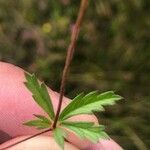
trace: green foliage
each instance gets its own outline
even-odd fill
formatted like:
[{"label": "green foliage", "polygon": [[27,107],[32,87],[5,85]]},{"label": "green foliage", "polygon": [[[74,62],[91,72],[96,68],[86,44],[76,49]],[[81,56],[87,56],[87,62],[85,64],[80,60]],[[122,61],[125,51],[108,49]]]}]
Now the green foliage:
[{"label": "green foliage", "polygon": [[52,123],[47,117],[40,115],[33,115],[37,118],[39,119],[35,120],[32,120],[24,123],[24,125],[32,127],[36,127],[38,129],[42,129],[51,128],[49,127],[53,124]]},{"label": "green foliage", "polygon": [[[88,139],[95,143],[99,141],[100,138],[104,139],[109,137],[108,136],[104,131],[104,126],[100,125],[95,125],[94,122],[70,122],[65,119],[67,119],[73,116],[81,114],[88,114],[98,110],[104,110],[103,106],[107,105],[111,105],[115,104],[115,101],[119,100],[122,98],[118,95],[114,94],[114,92],[112,91],[107,92],[100,94],[96,91],[94,91],[86,95],[82,94],[80,94],[73,99],[64,109],[60,115],[59,120],[59,127],[57,127],[53,130],[55,139],[62,149],[64,149],[64,139],[66,135],[66,131],[61,128],[60,127],[60,126],[72,131],[79,136],[79,137]],[[54,119],[55,114],[54,113],[52,102],[49,95],[46,87],[43,83],[40,85],[35,75],[32,75],[25,73],[26,79],[27,80],[25,83],[26,87],[31,91],[34,99],[37,103],[41,107],[49,114],[50,119]],[[37,129],[41,129],[50,128],[52,124],[52,123],[47,117],[40,115],[33,115],[39,120],[32,120],[25,123],[23,124],[32,127],[36,127]]]},{"label": "green foliage", "polygon": [[40,120],[32,120],[25,123],[24,124],[24,125],[32,127],[36,127],[38,129],[43,129],[50,128],[51,123],[50,122],[48,123],[44,121],[39,119]]},{"label": "green foliage", "polygon": [[75,98],[62,112],[60,115],[59,120],[64,120],[75,115],[84,114],[89,114],[93,112],[94,111],[100,111],[104,110],[103,106],[110,105],[116,104],[115,103],[115,101],[117,101],[121,99],[122,97],[118,95],[114,94],[114,92],[112,91],[110,91],[100,94],[96,91],[92,92],[91,92],[88,94],[87,95],[81,94],[76,97]]},{"label": "green foliage", "polygon": [[95,143],[96,143],[100,140],[98,139],[107,139],[109,138],[107,134],[104,131],[104,126],[100,125],[94,125],[94,123],[88,122],[72,122],[64,121],[62,124],[62,126],[72,131],[76,134],[81,138],[83,139],[84,138],[88,139]]},{"label": "green foliage", "polygon": [[27,82],[25,82],[26,87],[32,92],[32,96],[34,99],[38,104],[38,106],[39,104],[41,108],[42,107],[44,111],[48,114],[51,119],[54,120],[55,115],[54,112],[52,103],[50,97],[48,93],[48,91],[44,83],[42,83],[40,84],[34,74],[32,75],[31,75],[27,73],[25,73],[25,75]]},{"label": "green foliage", "polygon": [[55,128],[57,129],[54,129],[54,138],[58,144],[59,144],[62,149],[64,149],[64,139],[66,136],[66,134],[63,129],[59,128]]},{"label": "green foliage", "polygon": [[51,124],[50,120],[44,116],[40,115],[35,115],[34,113],[34,116],[46,123],[49,124]]}]

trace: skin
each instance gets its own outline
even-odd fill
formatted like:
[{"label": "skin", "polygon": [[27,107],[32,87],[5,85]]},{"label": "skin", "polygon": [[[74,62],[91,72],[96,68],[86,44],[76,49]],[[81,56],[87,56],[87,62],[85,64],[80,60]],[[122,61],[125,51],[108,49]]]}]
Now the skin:
[{"label": "skin", "polygon": [[[0,145],[0,149],[5,146],[17,141],[25,137],[39,132],[38,130],[22,125],[23,122],[34,119],[33,114],[41,114],[46,115],[40,107],[36,103],[32,98],[30,91],[24,86],[23,82],[25,82],[24,70],[20,68],[10,64],[2,62],[0,62],[0,131],[0,143],[5,141],[11,138],[14,140],[10,140]],[[74,133],[70,132],[69,133],[67,138],[68,142],[65,142],[65,150],[75,150],[79,149],[90,150],[118,150],[123,149],[112,140],[100,140],[98,144],[93,144],[87,140],[82,140],[77,137]],[[58,150],[60,149],[55,142],[53,138],[49,136],[52,133],[48,133],[43,135],[22,143],[10,149],[11,150],[23,150],[28,149],[41,150],[40,146],[45,150],[53,148],[53,150]],[[93,121],[97,123],[96,117],[91,115],[79,115],[71,118],[71,120]],[[57,108],[58,102],[59,94],[55,92],[48,88],[50,96],[51,97],[55,112]],[[70,100],[64,96],[62,108],[63,108],[68,104]]]},{"label": "skin", "polygon": [[[61,149],[52,137],[44,136],[38,136],[40,137],[36,137],[32,139],[29,140],[31,141],[26,141],[17,145],[14,147],[7,149],[10,150],[42,150],[40,149],[45,150],[61,150]],[[19,137],[12,140],[2,145],[1,144],[1,148],[2,148],[9,145],[11,143],[16,143],[14,142],[19,141],[27,137],[27,136],[22,137],[24,136],[20,137]],[[66,150],[79,150],[79,149],[69,143],[66,142],[64,148]]]}]

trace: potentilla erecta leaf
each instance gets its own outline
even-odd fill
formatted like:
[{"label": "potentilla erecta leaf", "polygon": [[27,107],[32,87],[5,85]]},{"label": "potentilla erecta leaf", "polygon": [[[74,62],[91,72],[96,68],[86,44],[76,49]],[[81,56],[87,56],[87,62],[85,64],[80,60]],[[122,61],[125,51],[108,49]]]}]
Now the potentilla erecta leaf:
[{"label": "potentilla erecta leaf", "polygon": [[109,136],[105,133],[104,128],[105,130],[104,126],[100,125],[95,125],[94,123],[88,122],[76,122],[64,121],[63,123],[62,121],[62,126],[67,129],[73,132],[77,135],[82,139],[86,138],[87,139],[88,139],[94,143],[96,143],[100,140],[98,139],[109,139]]},{"label": "potentilla erecta leaf", "polygon": [[90,94],[84,95],[83,93],[77,96],[72,100],[70,104],[67,105],[61,113],[59,119],[61,121],[65,120],[73,116],[81,114],[90,114],[94,112],[92,111],[103,111],[104,109],[103,105],[104,106],[111,105],[115,104],[115,102],[121,99],[122,99],[122,97],[118,95],[117,95],[112,91],[105,92],[101,94],[98,93],[100,92],[95,91],[93,92],[88,93]]},{"label": "potentilla erecta leaf", "polygon": [[[109,139],[109,136],[106,134],[105,129],[103,125],[98,125],[93,122],[81,121],[68,121],[67,119],[73,116],[81,114],[92,114],[94,110],[95,111],[102,111],[104,110],[104,106],[111,105],[115,104],[118,100],[122,99],[122,97],[118,95],[117,95],[112,91],[105,92],[101,94],[100,95],[98,91],[94,91],[87,94],[82,93],[76,96],[62,111],[59,117],[58,122],[58,126],[52,130],[54,134],[54,138],[55,140],[62,149],[64,149],[64,142],[66,135],[66,133],[71,132],[72,132],[78,136],[83,139],[87,139],[93,142],[93,143],[97,143],[100,139]],[[53,106],[45,84],[38,81],[34,74],[32,75],[26,73],[25,75],[27,80],[25,83],[26,87],[30,90],[34,99],[43,110],[47,113],[49,117],[47,118],[46,116],[34,114],[34,116],[38,119],[34,120],[31,120],[23,124],[31,127],[35,127],[38,129],[42,129],[51,128],[53,125],[53,121],[55,117]]]},{"label": "potentilla erecta leaf", "polygon": [[43,129],[50,128],[51,123],[44,122],[43,120],[39,119],[35,120],[31,120],[27,122],[23,123],[24,125],[32,127],[36,127],[38,129]]},{"label": "potentilla erecta leaf", "polygon": [[27,81],[25,83],[26,87],[29,89],[32,94],[32,96],[38,105],[43,108],[44,111],[48,114],[52,121],[53,120],[54,120],[55,115],[53,107],[52,102],[47,89],[45,84],[43,83],[39,83],[35,75],[33,73],[32,75],[27,73],[25,73],[25,76]]},{"label": "potentilla erecta leaf", "polygon": [[60,128],[55,128],[54,131],[54,138],[58,145],[63,149],[64,149],[64,139],[66,136],[66,134],[64,130]]},{"label": "potentilla erecta leaf", "polygon": [[41,120],[46,123],[51,124],[51,121],[46,117],[42,115],[38,115],[34,114],[35,117]]}]

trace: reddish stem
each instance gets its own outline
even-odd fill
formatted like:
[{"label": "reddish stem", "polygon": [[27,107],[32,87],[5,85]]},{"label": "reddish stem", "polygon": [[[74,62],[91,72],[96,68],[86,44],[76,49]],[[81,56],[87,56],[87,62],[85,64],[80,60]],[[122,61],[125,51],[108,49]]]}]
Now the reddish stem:
[{"label": "reddish stem", "polygon": [[63,98],[65,90],[65,87],[66,83],[69,70],[70,65],[74,54],[74,52],[76,45],[80,29],[81,25],[86,9],[88,5],[88,0],[82,0],[81,3],[80,8],[76,22],[75,27],[74,25],[73,31],[71,37],[71,41],[69,46],[67,52],[66,60],[64,68],[61,82],[60,93],[59,102],[57,110],[55,119],[53,124],[53,128],[56,128],[58,119],[59,119],[59,117],[61,109]]}]

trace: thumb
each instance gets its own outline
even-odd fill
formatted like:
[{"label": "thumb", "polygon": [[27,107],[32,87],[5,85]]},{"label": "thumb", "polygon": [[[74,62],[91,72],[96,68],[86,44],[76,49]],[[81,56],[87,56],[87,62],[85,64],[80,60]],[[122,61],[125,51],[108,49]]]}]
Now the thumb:
[{"label": "thumb", "polygon": [[[42,150],[40,149],[45,150],[51,150],[49,149],[56,150],[61,150],[61,149],[52,137],[44,136],[39,136],[37,137],[36,137],[21,143],[10,148],[7,150]],[[1,145],[0,144],[0,149],[1,149],[8,146],[9,145],[17,142],[26,138],[28,137],[26,136],[21,136],[23,137],[19,137],[5,143]],[[65,150],[80,150],[78,149],[74,146],[70,144],[67,142],[65,142],[64,147]]]}]

